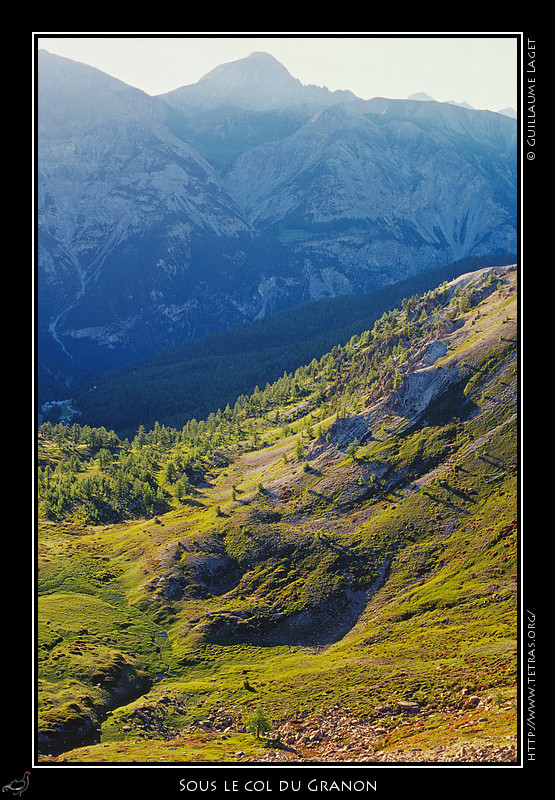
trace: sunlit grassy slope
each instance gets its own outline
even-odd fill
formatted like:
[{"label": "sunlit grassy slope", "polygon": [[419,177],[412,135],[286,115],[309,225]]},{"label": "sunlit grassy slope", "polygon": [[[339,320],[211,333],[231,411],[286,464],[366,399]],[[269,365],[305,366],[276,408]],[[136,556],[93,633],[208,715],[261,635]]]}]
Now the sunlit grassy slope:
[{"label": "sunlit grassy slope", "polygon": [[[256,401],[257,410],[219,430],[217,445],[196,451],[183,493],[171,491],[180,477],[178,456],[190,445],[174,436],[122,443],[115,436],[99,461],[98,447],[69,441],[61,429],[40,429],[39,450],[43,489],[38,544],[39,759],[93,762],[233,761],[265,759],[269,745],[284,758],[319,760],[322,742],[282,738],[298,720],[317,731],[321,715],[340,710],[344,718],[372,726],[372,743],[356,748],[347,732],[332,758],[384,758],[400,750],[426,751],[466,742],[502,743],[516,735],[517,581],[517,271],[504,267],[474,273],[412,300],[305,371],[303,396]],[[116,481],[123,452],[151,449],[150,468],[160,490],[149,512],[134,517],[132,502],[112,501],[107,487]],[[83,482],[95,475],[105,479],[105,518],[92,520]],[[261,740],[246,732],[245,722],[258,706],[271,718],[273,730]],[[69,480],[71,459],[72,502],[55,505],[53,490]]]}]

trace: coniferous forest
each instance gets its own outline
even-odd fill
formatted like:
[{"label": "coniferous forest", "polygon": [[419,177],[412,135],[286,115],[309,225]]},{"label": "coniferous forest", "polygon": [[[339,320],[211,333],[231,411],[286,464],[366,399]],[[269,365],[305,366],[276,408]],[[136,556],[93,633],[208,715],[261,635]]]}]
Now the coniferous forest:
[{"label": "coniferous forest", "polygon": [[[192,418],[180,429],[169,427],[156,421],[149,431],[141,423],[134,437],[122,439],[112,430],[74,423],[70,426],[45,422],[38,432],[43,441],[54,443],[62,456],[54,469],[48,462],[37,471],[40,508],[46,517],[63,519],[76,508],[82,522],[107,522],[169,510],[172,498],[181,503],[202,471],[222,448],[242,446],[257,449],[267,429],[274,428],[283,439],[291,434],[294,421],[300,415],[304,421],[300,433],[309,441],[322,435],[316,420],[333,415],[341,417],[358,410],[357,397],[366,396],[368,402],[397,387],[405,354],[422,339],[434,335],[442,325],[440,311],[445,307],[447,292],[445,280],[440,290],[403,299],[400,308],[384,312],[369,330],[353,335],[345,345],[337,345],[322,357],[283,376],[262,390],[257,386],[250,396],[241,395],[232,407],[228,404],[198,421]],[[460,312],[470,310],[472,298],[483,297],[485,289],[480,293],[475,290],[469,295],[462,291],[453,298],[454,308]],[[297,407],[294,413],[283,412],[292,405]],[[488,281],[487,287],[492,292],[495,281]]]},{"label": "coniferous forest", "polygon": [[[153,358],[90,379],[70,389],[78,414],[74,421],[94,427],[108,426],[124,438],[133,438],[140,424],[149,429],[157,423],[180,428],[189,420],[201,419],[235,404],[240,397],[249,395],[254,388],[263,389],[286,373],[294,372],[300,366],[322,357],[337,345],[344,345],[354,336],[370,329],[383,313],[401,303],[404,298],[414,297],[464,273],[490,265],[490,257],[471,257],[370,293],[313,302],[298,309],[288,309],[253,323],[242,325],[163,352]],[[502,256],[495,259],[499,265],[514,263],[514,257]],[[57,410],[53,408],[44,418],[55,423]]]},{"label": "coniferous forest", "polygon": [[37,447],[38,583],[38,749],[41,762],[210,762],[403,761],[437,761],[514,762],[517,562],[517,303],[515,266],[483,268],[407,298],[379,315],[374,324],[311,361],[202,418],[174,427],[158,421],[126,438],[104,426],[46,421],[39,427]]}]

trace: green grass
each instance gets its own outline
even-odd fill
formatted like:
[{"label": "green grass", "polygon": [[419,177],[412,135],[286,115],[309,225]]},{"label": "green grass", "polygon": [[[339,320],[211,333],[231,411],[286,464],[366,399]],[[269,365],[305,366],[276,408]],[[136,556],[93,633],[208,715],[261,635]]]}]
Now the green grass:
[{"label": "green grass", "polygon": [[[421,704],[423,715],[407,724],[389,727],[378,747],[390,750],[411,746],[432,747],[475,737],[502,737],[516,733],[514,709],[517,639],[517,431],[511,386],[515,379],[513,347],[488,328],[487,341],[479,336],[464,352],[478,366],[466,397],[467,376],[431,410],[426,424],[403,432],[386,408],[372,438],[351,457],[334,449],[309,460],[308,472],[293,458],[298,434],[256,449],[221,448],[226,457],[208,467],[191,501],[156,516],[93,527],[66,523],[42,524],[39,533],[39,728],[55,742],[58,730],[87,728],[100,742],[72,750],[67,741],[60,756],[72,762],[232,761],[260,756],[265,747],[241,728],[250,713],[260,705],[276,725],[303,714],[307,719],[337,705],[353,718],[380,719],[380,706],[409,699]],[[490,706],[482,722],[465,704],[468,693],[507,699]],[[44,441],[44,456],[61,461],[59,449]],[[381,586],[370,596],[365,596],[384,569]],[[260,421],[260,432],[280,430],[271,423]],[[488,324],[502,324],[500,314],[488,313]],[[231,719],[226,734],[215,723]],[[485,389],[492,398],[478,403]],[[334,431],[328,414],[325,429]],[[303,415],[295,423],[302,431]]]},{"label": "green grass", "polygon": [[[127,764],[140,763],[184,763],[235,762],[239,763],[249,757],[261,756],[267,749],[262,741],[258,741],[250,734],[213,735],[200,732],[186,737],[178,737],[168,740],[158,740],[154,738],[143,739],[131,738],[123,740],[108,741],[91,746],[78,748],[72,751],[71,759],[72,763],[123,763]],[[46,757],[40,760],[44,763],[53,762],[59,759]]]}]

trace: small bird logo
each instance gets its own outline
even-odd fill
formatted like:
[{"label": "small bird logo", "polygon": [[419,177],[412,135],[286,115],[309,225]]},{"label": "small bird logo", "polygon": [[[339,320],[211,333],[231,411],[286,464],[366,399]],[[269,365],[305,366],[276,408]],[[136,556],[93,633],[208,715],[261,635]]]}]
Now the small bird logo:
[{"label": "small bird logo", "polygon": [[3,786],[2,791],[4,792],[9,791],[15,796],[20,796],[27,788],[29,784],[29,771],[26,771],[24,774],[22,779],[18,780],[14,780],[10,783]]}]

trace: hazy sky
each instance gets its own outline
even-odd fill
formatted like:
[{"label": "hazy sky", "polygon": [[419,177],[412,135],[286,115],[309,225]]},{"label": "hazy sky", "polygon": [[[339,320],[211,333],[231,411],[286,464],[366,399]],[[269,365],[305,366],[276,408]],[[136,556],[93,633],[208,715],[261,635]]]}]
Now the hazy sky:
[{"label": "hazy sky", "polygon": [[369,35],[353,34],[270,34],[256,35],[154,33],[128,34],[58,34],[55,38],[35,32],[38,47],[95,67],[151,95],[160,94],[197,81],[217,65],[245,57],[256,50],[270,53],[304,84],[327,86],[330,90],[349,89],[364,100],[374,97],[404,98],[416,92],[426,92],[439,101],[466,101],[475,107],[496,110],[517,105],[518,77],[517,67],[518,32],[485,34],[471,33]]}]

